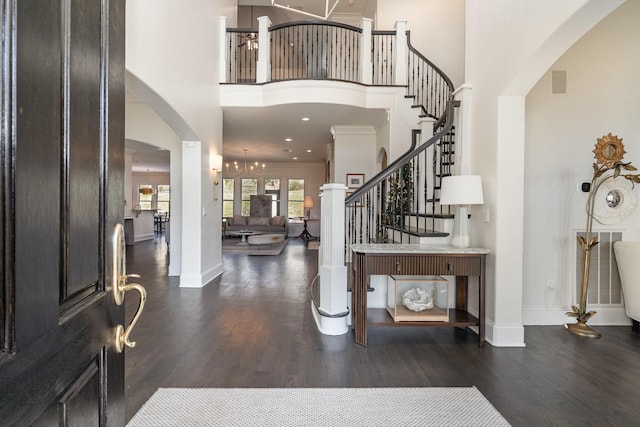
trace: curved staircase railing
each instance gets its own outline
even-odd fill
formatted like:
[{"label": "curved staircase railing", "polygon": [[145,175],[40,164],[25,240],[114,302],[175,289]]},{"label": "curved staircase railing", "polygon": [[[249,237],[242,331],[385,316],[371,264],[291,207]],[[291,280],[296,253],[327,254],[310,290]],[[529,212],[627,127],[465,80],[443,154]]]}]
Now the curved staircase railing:
[{"label": "curved staircase railing", "polygon": [[350,245],[361,243],[410,243],[414,238],[431,237],[446,237],[445,233],[438,231],[436,222],[446,218],[453,218],[448,208],[443,208],[438,203],[441,177],[451,175],[453,163],[450,159],[455,153],[453,142],[455,110],[460,104],[458,100],[447,102],[447,108],[441,119],[434,124],[434,136],[421,143],[417,142],[422,138],[418,131],[414,131],[412,146],[407,152],[369,180],[345,199],[346,248],[348,258]]},{"label": "curved staircase railing", "polygon": [[446,110],[448,101],[452,98],[452,94],[454,90],[454,86],[450,78],[416,49],[410,44],[410,32],[407,30],[407,41],[409,50],[407,57],[407,97],[415,99],[414,107],[421,109],[421,117],[431,117],[437,119],[441,118]]}]

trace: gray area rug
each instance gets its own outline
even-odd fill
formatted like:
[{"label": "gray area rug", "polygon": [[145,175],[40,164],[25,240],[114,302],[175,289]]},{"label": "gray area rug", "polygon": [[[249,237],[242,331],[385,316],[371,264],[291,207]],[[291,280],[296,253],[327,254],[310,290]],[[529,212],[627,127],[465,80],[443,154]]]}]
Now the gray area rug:
[{"label": "gray area rug", "polygon": [[308,388],[270,389],[264,388],[242,389],[193,389],[159,388],[126,426],[131,427],[155,426],[358,426],[509,426],[509,424],[482,394],[474,387],[439,387],[435,388]]},{"label": "gray area rug", "polygon": [[242,240],[238,239],[226,238],[222,240],[222,254],[236,254],[259,255],[279,255],[287,244],[287,239],[281,242],[271,244],[251,245],[237,245]]}]

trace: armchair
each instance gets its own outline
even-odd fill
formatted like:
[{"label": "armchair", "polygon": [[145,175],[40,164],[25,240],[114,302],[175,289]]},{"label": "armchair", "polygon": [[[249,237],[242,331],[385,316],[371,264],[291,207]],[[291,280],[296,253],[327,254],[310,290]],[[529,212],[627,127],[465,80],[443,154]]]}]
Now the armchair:
[{"label": "armchair", "polygon": [[640,242],[622,241],[618,241],[614,243],[614,251],[617,263],[622,286],[625,304],[626,315],[632,319],[632,330],[636,333],[640,333],[640,263],[637,261],[640,260]]}]

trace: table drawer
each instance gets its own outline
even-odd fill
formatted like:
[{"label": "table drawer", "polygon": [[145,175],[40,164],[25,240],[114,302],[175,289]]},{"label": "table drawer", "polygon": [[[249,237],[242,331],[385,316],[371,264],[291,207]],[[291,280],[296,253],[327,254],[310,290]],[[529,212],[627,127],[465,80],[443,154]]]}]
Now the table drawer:
[{"label": "table drawer", "polygon": [[481,255],[435,255],[431,256],[419,255],[385,255],[381,256],[375,255],[369,255],[367,258],[367,274],[429,275],[433,274],[438,275],[477,276],[481,275]]}]

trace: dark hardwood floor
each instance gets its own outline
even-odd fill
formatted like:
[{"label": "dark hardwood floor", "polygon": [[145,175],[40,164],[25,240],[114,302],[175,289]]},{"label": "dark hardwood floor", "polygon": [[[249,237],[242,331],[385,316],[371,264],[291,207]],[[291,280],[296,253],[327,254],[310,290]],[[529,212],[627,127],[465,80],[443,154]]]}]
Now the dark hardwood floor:
[{"label": "dark hardwood floor", "polygon": [[[126,420],[130,419],[158,387],[409,387],[476,386],[513,426],[640,426],[640,337],[632,333],[631,327],[598,327],[604,336],[598,340],[583,339],[569,334],[561,326],[525,327],[526,348],[496,348],[488,344],[478,349],[476,335],[471,331],[446,328],[370,328],[368,348],[362,348],[354,343],[352,333],[334,337],[321,335],[316,329],[310,310],[310,284],[317,271],[317,251],[309,251],[299,239],[291,239],[281,256],[223,255],[224,274],[202,289],[179,289],[177,278],[167,278],[167,246],[160,238],[127,247],[127,273],[140,273],[148,294],[147,307],[131,337],[138,347],[126,350]],[[132,317],[136,301],[130,298],[127,302],[127,316]]]}]

